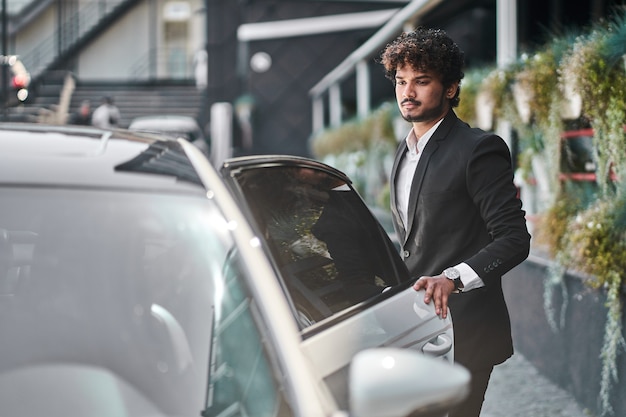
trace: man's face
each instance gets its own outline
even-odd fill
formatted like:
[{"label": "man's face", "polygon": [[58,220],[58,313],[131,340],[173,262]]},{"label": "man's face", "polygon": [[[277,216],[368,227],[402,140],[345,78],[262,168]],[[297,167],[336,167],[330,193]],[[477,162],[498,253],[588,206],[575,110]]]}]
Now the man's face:
[{"label": "man's face", "polygon": [[439,120],[448,110],[450,106],[449,99],[453,97],[456,92],[457,85],[456,84],[447,89],[444,88],[438,75],[428,71],[425,72],[413,69],[409,64],[398,68],[395,78],[395,92],[398,105],[403,118],[411,123],[416,122],[429,122]]}]

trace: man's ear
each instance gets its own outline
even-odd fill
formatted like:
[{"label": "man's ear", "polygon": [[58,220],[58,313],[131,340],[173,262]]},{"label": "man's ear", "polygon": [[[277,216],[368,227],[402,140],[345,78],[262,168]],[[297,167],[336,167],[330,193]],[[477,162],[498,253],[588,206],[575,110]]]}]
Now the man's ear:
[{"label": "man's ear", "polygon": [[452,99],[455,96],[458,89],[459,83],[457,82],[453,83],[446,89],[446,96],[448,99]]}]

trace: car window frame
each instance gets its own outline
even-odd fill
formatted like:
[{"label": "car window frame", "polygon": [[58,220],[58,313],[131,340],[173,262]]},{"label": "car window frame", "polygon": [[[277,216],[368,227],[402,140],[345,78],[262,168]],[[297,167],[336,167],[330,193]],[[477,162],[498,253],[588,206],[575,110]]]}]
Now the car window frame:
[{"label": "car window frame", "polygon": [[302,338],[307,339],[369,308],[403,291],[412,285],[411,280],[398,281],[395,286],[388,287],[379,294],[337,312],[332,315],[307,326],[303,326],[297,319],[298,311],[287,285],[287,278],[278,264],[263,233],[262,228],[257,221],[243,189],[236,178],[241,173],[249,170],[271,168],[300,168],[313,169],[336,178],[344,183],[349,187],[351,192],[357,195],[363,208],[367,209],[369,215],[376,225],[378,234],[383,241],[387,252],[387,256],[395,258],[392,263],[403,270],[399,274],[405,274],[408,278],[408,271],[401,259],[396,247],[388,234],[353,185],[350,179],[342,172],[323,163],[305,158],[288,156],[275,156],[257,156],[233,158],[225,161],[221,169],[221,174],[225,183],[237,201],[241,211],[245,213],[255,233],[263,242],[262,247],[275,271],[276,275],[289,303],[292,313],[298,322]]}]

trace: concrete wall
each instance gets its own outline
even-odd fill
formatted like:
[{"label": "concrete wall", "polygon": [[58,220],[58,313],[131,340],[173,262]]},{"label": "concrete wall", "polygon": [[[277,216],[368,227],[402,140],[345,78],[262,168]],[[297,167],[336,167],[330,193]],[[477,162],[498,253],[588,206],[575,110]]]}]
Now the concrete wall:
[{"label": "concrete wall", "polygon": [[148,2],[144,2],[133,9],[119,20],[108,30],[92,42],[79,56],[76,74],[79,79],[119,80],[128,78],[132,67],[138,60],[147,56],[150,46],[149,39],[150,27]]},{"label": "concrete wall", "polygon": [[44,41],[53,37],[56,30],[57,18],[57,12],[56,8],[52,7],[40,15],[27,26],[20,30],[13,41],[13,52],[18,55],[24,55],[29,53],[40,45]]},{"label": "concrete wall", "polygon": [[[602,365],[600,354],[603,341],[607,313],[605,291],[588,288],[578,274],[567,274],[564,280],[564,287],[555,287],[552,293],[553,316],[559,323],[561,311],[563,312],[562,326],[555,332],[549,324],[544,302],[544,287],[549,261],[544,258],[531,256],[529,259],[508,273],[503,280],[503,286],[511,316],[515,349],[523,354],[541,373],[574,396],[581,405],[600,415],[600,406],[599,399]],[[622,350],[618,358],[619,382],[615,382],[611,394],[611,403],[615,416],[626,416],[626,397],[622,395],[626,390],[626,352]],[[621,323],[626,323],[624,312]],[[626,302],[625,295],[622,302]]]}]

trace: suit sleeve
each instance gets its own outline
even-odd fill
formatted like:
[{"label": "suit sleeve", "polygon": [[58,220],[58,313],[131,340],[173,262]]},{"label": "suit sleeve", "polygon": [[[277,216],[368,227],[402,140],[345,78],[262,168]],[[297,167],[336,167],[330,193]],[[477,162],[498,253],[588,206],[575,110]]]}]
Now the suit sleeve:
[{"label": "suit sleeve", "polygon": [[526,224],[525,213],[522,209],[522,204],[513,181],[513,172],[509,148],[501,138],[490,133],[478,141],[467,164],[467,189],[485,224],[490,240],[479,252],[465,261],[480,277],[488,285],[491,277],[500,277],[527,258],[530,248],[530,237]]}]

